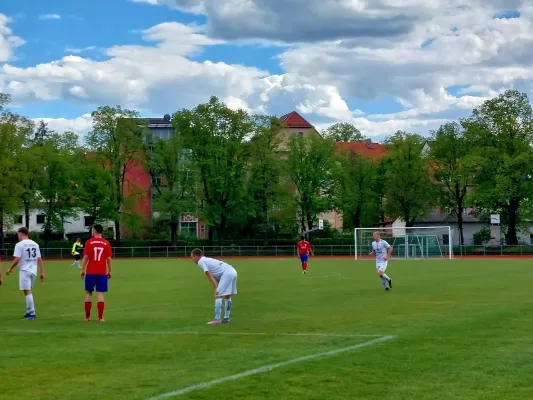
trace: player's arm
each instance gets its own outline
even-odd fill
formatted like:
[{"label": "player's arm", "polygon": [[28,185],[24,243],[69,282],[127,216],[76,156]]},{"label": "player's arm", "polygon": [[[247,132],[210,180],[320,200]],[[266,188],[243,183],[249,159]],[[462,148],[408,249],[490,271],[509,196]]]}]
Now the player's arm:
[{"label": "player's arm", "polygon": [[111,279],[112,275],[112,258],[110,257],[109,256],[106,260],[107,267],[107,271],[108,279]]},{"label": "player's arm", "polygon": [[218,283],[214,277],[211,273],[210,271],[205,271],[205,274],[208,279],[216,290],[217,286],[218,288]]},{"label": "player's arm", "polygon": [[89,259],[88,255],[85,254],[82,260],[81,269],[81,270],[80,274],[82,278],[86,275],[86,270]]},{"label": "player's arm", "polygon": [[7,269],[6,275],[10,275],[15,267],[18,265],[21,259],[20,257],[15,257],[15,258],[12,264],[8,270]]},{"label": "player's arm", "polygon": [[393,248],[390,244],[387,243],[389,242],[385,242],[387,250],[387,254],[385,260],[386,260],[390,259],[392,254]]},{"label": "player's arm", "polygon": [[45,278],[44,271],[44,263],[42,258],[40,257],[37,258],[37,263],[40,275],[40,279],[42,283],[43,282]]},{"label": "player's arm", "polygon": [[309,251],[311,256],[315,256],[314,255],[313,249],[311,245],[309,245]]}]

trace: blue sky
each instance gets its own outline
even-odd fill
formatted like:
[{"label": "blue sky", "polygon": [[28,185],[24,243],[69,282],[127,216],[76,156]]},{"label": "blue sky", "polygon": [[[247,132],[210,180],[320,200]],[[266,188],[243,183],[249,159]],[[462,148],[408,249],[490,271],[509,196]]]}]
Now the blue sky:
[{"label": "blue sky", "polygon": [[277,0],[243,3],[238,0],[96,0],[89,2],[66,0],[43,1],[37,0],[16,1],[0,0],[0,91],[11,93],[15,111],[36,119],[45,118],[54,128],[87,131],[90,127],[89,113],[101,104],[119,104],[139,110],[146,116],[156,116],[195,106],[215,95],[233,107],[242,107],[252,112],[278,115],[295,110],[320,128],[340,121],[353,123],[367,135],[381,137],[401,129],[426,134],[447,120],[467,116],[474,107],[511,86],[530,93],[529,50],[533,43],[532,6],[525,1],[515,0],[513,9],[501,8],[502,1],[460,0],[451,5],[446,0],[415,0],[404,6],[389,6],[387,1],[359,8],[335,0]]}]

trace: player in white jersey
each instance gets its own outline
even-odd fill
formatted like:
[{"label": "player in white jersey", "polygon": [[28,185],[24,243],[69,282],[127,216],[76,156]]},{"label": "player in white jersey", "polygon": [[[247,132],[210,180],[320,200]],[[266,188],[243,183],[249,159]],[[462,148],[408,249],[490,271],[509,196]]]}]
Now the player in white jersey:
[{"label": "player in white jersey", "polygon": [[[237,294],[237,271],[231,265],[216,259],[204,257],[201,249],[194,249],[191,253],[191,258],[202,270],[213,285],[215,292],[215,319],[207,324],[211,325],[225,323],[229,323],[232,302],[231,295]],[[221,315],[223,299],[225,299],[224,318],[221,320]]]},{"label": "player in white jersey", "polygon": [[44,268],[41,256],[39,245],[28,237],[29,232],[27,228],[23,227],[18,230],[18,237],[19,241],[15,246],[13,263],[5,274],[10,275],[15,267],[19,266],[19,289],[24,293],[26,301],[26,312],[23,319],[30,320],[35,320],[36,316],[32,289],[39,269],[40,278],[41,282],[44,281]]},{"label": "player in white jersey", "polygon": [[393,249],[391,245],[384,240],[381,239],[379,232],[374,232],[373,235],[374,240],[372,243],[372,250],[370,255],[375,255],[376,259],[376,269],[379,276],[386,291],[389,291],[392,286],[392,279],[384,273],[387,268],[388,260],[390,259]]}]

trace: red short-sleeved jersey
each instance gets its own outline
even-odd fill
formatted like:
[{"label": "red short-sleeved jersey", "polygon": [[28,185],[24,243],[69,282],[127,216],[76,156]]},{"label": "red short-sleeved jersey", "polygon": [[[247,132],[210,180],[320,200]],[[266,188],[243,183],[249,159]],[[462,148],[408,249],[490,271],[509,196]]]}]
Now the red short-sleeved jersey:
[{"label": "red short-sleeved jersey", "polygon": [[86,274],[100,274],[104,275],[107,274],[107,259],[112,257],[112,251],[110,243],[106,239],[102,238],[91,238],[86,242],[84,250],[84,256],[87,256],[89,260],[87,267]]},{"label": "red short-sleeved jersey", "polygon": [[304,240],[303,240],[299,242],[298,242],[297,246],[299,254],[309,254],[311,249],[311,247],[310,243]]}]

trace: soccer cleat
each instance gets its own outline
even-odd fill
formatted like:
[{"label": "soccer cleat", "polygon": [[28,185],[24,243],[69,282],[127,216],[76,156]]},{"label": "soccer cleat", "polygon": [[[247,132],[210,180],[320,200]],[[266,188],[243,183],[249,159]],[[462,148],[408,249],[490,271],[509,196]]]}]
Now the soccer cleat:
[{"label": "soccer cleat", "polygon": [[35,320],[36,318],[36,317],[35,313],[27,313],[24,315],[24,319],[27,320]]},{"label": "soccer cleat", "polygon": [[207,323],[207,325],[212,325],[221,324],[221,321],[219,320],[215,320],[217,319],[213,320]]},{"label": "soccer cleat", "polygon": [[104,322],[106,321],[102,318],[100,318],[99,317],[98,322]]},{"label": "soccer cleat", "polygon": [[308,272],[306,270],[303,270],[302,274],[304,275]]},{"label": "soccer cleat", "polygon": [[224,324],[229,324],[230,322],[229,318],[224,318],[222,322]]},{"label": "soccer cleat", "polygon": [[392,288],[392,279],[389,278],[388,283],[389,284],[389,288]]},{"label": "soccer cleat", "polygon": [[90,322],[91,320],[91,318],[90,317],[86,317],[85,320],[86,322]]},{"label": "soccer cleat", "polygon": [[389,291],[390,289],[389,288],[385,288],[385,291]]}]

